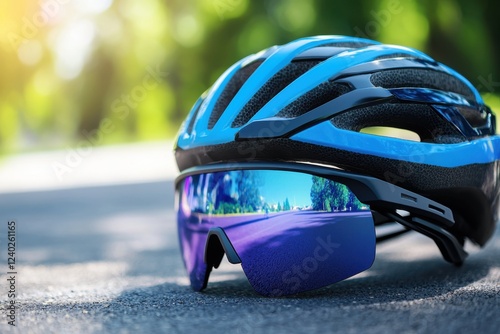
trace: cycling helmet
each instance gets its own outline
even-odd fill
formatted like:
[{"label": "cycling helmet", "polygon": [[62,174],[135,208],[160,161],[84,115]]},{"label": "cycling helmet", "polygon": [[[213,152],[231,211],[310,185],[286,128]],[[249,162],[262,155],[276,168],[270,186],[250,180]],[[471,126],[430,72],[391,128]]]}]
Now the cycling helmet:
[{"label": "cycling helmet", "polygon": [[[495,134],[495,117],[471,83],[455,71],[412,48],[382,44],[372,40],[342,36],[316,36],[299,39],[284,45],[271,47],[241,60],[229,68],[195,104],[181,127],[175,147],[176,160],[181,171],[191,167],[216,163],[233,163],[253,161],[271,161],[304,162],[324,165],[381,179],[431,199],[451,209],[455,222],[450,231],[462,245],[466,238],[482,247],[492,236],[499,213],[499,171],[500,137]],[[359,130],[374,126],[390,127],[409,130],[419,135],[420,142],[364,133]]]}]

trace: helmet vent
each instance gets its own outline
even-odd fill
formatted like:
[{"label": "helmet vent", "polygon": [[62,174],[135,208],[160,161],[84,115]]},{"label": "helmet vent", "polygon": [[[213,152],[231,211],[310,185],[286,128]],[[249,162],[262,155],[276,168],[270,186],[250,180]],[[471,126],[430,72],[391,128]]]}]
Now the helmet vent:
[{"label": "helmet vent", "polygon": [[390,59],[397,58],[419,58],[415,56],[405,53],[394,53],[392,54],[388,54],[376,57],[374,60]]},{"label": "helmet vent", "polygon": [[470,88],[463,82],[457,78],[449,74],[442,72],[432,70],[420,69],[397,69],[393,70],[387,70],[375,73],[371,77],[371,81],[373,85],[385,88],[392,88],[413,87],[434,89],[453,92],[462,95],[468,99],[474,101],[475,97]]},{"label": "helmet vent", "polygon": [[420,136],[416,132],[409,130],[399,128],[391,127],[387,127],[378,126],[374,127],[366,127],[360,130],[361,133],[365,133],[369,134],[382,136],[402,139],[419,142],[421,141]]},{"label": "helmet vent", "polygon": [[356,42],[342,42],[338,41],[340,42],[334,42],[321,45],[318,47],[339,47],[356,48],[354,49],[376,45],[376,43]]},{"label": "helmet vent", "polygon": [[286,118],[291,118],[299,116],[336,98],[352,90],[351,86],[345,83],[338,83],[331,81],[326,81],[298,98],[280,111],[276,116]]},{"label": "helmet vent", "polygon": [[244,84],[248,79],[260,65],[264,60],[257,60],[243,67],[236,72],[226,85],[225,89],[221,93],[214,107],[209,119],[208,126],[209,130],[213,128],[229,104]]},{"label": "helmet vent", "polygon": [[467,120],[472,127],[483,127],[487,125],[488,119],[486,112],[481,112],[476,109],[459,106],[454,107],[459,111],[462,116]]},{"label": "helmet vent", "polygon": [[300,61],[292,62],[278,72],[266,82],[247,103],[236,117],[232,124],[232,127],[239,127],[245,124],[268,102],[276,95],[297,78],[322,61],[317,60],[312,61]]},{"label": "helmet vent", "polygon": [[397,128],[413,132],[419,136],[421,142],[440,143],[445,144],[463,142],[467,139],[450,123],[442,117],[430,106],[423,104],[397,103],[383,103],[377,105],[350,110],[335,116],[331,120],[332,124],[338,128],[348,130],[359,132],[363,129],[373,127]]}]

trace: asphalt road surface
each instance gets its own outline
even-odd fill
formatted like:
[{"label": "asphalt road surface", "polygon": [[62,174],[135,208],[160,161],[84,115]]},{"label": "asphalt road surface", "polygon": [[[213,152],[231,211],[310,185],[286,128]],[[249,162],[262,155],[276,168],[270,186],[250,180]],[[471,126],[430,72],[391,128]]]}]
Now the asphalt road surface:
[{"label": "asphalt road surface", "polygon": [[[500,231],[483,250],[468,246],[470,256],[463,267],[457,268],[445,262],[432,242],[416,234],[407,235],[378,247],[375,263],[371,269],[352,278],[318,290],[289,297],[268,298],[255,294],[238,265],[225,264],[213,272],[207,289],[202,294],[191,291],[180,257],[173,211],[173,185],[171,181],[7,194],[0,194],[0,299],[2,304],[0,332],[39,333],[260,333],[390,333],[498,333],[500,326]],[[8,281],[7,266],[7,220],[16,220],[16,328],[7,324]]]}]

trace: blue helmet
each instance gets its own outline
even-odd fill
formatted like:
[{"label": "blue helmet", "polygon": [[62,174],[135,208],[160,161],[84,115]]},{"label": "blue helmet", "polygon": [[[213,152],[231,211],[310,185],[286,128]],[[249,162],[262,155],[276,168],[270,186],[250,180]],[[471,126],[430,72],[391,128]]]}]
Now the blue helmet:
[{"label": "blue helmet", "polygon": [[[455,71],[415,49],[399,46],[381,44],[373,40],[341,36],[317,36],[299,39],[281,46],[274,46],[239,61],[222,74],[209,90],[198,99],[180,129],[175,148],[176,159],[180,170],[213,163],[232,163],[246,161],[286,161],[316,163],[375,177],[423,195],[450,208],[456,221],[453,233],[462,243],[467,238],[479,245],[484,245],[493,234],[499,211],[499,175],[500,137],[495,134],[495,117],[471,83]],[[363,133],[362,129],[375,126],[407,129],[419,135],[420,142]]]}]

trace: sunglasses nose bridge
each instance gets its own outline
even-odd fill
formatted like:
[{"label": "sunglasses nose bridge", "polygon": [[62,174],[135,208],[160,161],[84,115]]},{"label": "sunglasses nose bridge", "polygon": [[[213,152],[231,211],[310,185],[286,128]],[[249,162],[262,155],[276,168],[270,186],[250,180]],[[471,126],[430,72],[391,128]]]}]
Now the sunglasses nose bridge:
[{"label": "sunglasses nose bridge", "polygon": [[212,266],[217,269],[220,264],[225,253],[229,262],[233,264],[241,263],[241,260],[235,250],[229,239],[223,229],[219,227],[213,227],[209,230],[205,247],[205,251],[204,260],[207,266]]}]

